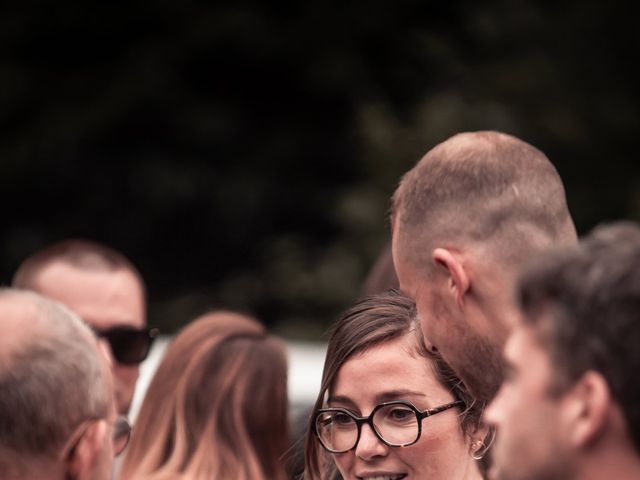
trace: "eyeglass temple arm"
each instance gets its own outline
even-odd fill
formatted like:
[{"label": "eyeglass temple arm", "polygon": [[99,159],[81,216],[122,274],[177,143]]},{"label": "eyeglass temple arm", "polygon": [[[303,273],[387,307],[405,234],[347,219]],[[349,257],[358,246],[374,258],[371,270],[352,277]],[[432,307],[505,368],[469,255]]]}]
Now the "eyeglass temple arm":
[{"label": "eyeglass temple arm", "polygon": [[465,402],[460,400],[456,400],[447,404],[442,405],[432,409],[426,410],[420,413],[421,418],[425,418],[442,412],[451,408],[461,406],[465,406]]}]

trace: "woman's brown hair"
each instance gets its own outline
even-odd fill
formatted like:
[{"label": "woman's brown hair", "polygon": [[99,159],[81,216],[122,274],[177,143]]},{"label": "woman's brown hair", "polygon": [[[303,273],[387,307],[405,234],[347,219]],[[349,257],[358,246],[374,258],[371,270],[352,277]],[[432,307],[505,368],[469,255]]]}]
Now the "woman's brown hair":
[{"label": "woman's brown hair", "polygon": [[287,367],[284,345],[280,340],[267,335],[263,327],[251,318],[231,312],[213,312],[198,318],[182,330],[170,345],[151,383],[141,408],[119,479],[201,479],[278,480],[286,478],[282,457],[289,444],[288,409],[286,381]]},{"label": "woman's brown hair", "polygon": [[314,415],[317,410],[325,406],[326,398],[341,367],[351,356],[388,341],[408,335],[415,335],[415,353],[425,358],[425,363],[431,364],[436,377],[445,388],[449,389],[455,398],[464,402],[466,407],[459,419],[463,432],[469,434],[479,427],[482,410],[482,406],[475,402],[462,383],[438,354],[428,351],[425,346],[419,324],[416,320],[416,311],[413,301],[392,290],[387,293],[364,298],[351,308],[332,326],[323,372],[320,391],[312,411],[305,440],[305,480],[330,480],[336,478],[336,469],[331,456],[322,449],[315,434]]}]

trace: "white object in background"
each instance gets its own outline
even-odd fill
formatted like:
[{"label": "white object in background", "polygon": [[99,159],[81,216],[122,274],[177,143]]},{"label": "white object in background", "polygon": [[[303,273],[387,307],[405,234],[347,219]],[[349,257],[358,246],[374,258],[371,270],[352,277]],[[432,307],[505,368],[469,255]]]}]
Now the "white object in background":
[{"label": "white object in background", "polygon": [[326,353],[326,345],[321,343],[305,342],[293,342],[289,341],[286,343],[288,352],[288,393],[292,418],[295,418],[306,409],[311,407],[315,401],[319,391],[321,383],[322,371],[324,364]]},{"label": "white object in background", "polygon": [[[314,402],[319,391],[326,350],[326,345],[322,343],[286,341],[286,345],[288,353],[288,390],[289,400],[293,414],[311,406]],[[129,413],[129,418],[133,424],[136,418],[146,391],[172,337],[167,335],[161,335],[155,340],[147,359],[141,364],[139,377]]]}]

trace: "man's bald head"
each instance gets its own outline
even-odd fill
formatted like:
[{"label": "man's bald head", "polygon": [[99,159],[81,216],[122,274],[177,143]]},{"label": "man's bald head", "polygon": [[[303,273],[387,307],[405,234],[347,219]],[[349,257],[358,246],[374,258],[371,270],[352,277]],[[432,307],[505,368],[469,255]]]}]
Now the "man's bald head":
[{"label": "man's bald head", "polygon": [[[107,246],[90,241],[73,239],[64,241],[45,248],[28,257],[20,266],[14,276],[13,286],[34,291],[64,304],[95,329],[103,331],[116,327],[144,328],[146,323],[145,291],[142,279],[136,268],[122,254]],[[139,372],[139,365],[123,365],[112,359],[115,384],[115,390],[119,413],[126,414],[132,399]]]},{"label": "man's bald head", "polygon": [[0,293],[0,327],[3,333],[0,337],[0,465],[9,478],[21,471],[43,463],[56,464],[58,455],[72,433],[83,421],[96,418],[106,418],[113,403],[111,380],[106,359],[100,351],[95,337],[90,330],[78,317],[63,306],[32,292],[4,288]]},{"label": "man's bald head", "polygon": [[475,395],[482,400],[490,400],[502,380],[501,350],[508,333],[515,308],[511,301],[512,285],[516,272],[524,262],[545,248],[576,243],[576,232],[568,210],[563,186],[557,171],[540,150],[512,136],[491,131],[458,134],[433,148],[403,178],[394,195],[392,217],[394,263],[402,291],[415,300],[427,344],[437,348]]}]

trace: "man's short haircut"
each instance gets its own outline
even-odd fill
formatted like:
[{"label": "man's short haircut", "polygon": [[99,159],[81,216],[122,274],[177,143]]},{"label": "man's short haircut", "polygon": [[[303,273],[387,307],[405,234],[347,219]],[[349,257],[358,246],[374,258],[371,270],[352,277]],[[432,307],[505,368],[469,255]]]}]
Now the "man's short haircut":
[{"label": "man's short haircut", "polygon": [[81,271],[115,272],[120,269],[130,270],[137,278],[144,293],[145,287],[141,275],[133,264],[121,253],[106,245],[83,239],[68,239],[46,247],[36,252],[24,260],[14,275],[12,282],[13,287],[28,289],[32,288],[32,284],[35,276],[51,262],[61,261]]},{"label": "man's short haircut", "polygon": [[489,247],[488,253],[499,254],[505,263],[518,264],[528,256],[534,248],[560,243],[575,242],[576,234],[568,209],[563,185],[555,168],[542,152],[529,144],[510,135],[492,131],[460,133],[433,148],[402,179],[392,199],[392,222],[395,229],[401,229],[404,244],[403,255],[422,269],[429,268],[431,252],[436,247],[463,243]]},{"label": "man's short haircut", "polygon": [[[113,398],[109,383],[109,372],[91,330],[74,314],[60,304],[31,292],[3,288],[0,292],[0,305],[18,304],[24,322],[30,322],[23,333],[12,335],[5,333],[0,337],[0,460],[13,462],[36,457],[48,457],[59,452],[72,433],[84,420],[105,418]],[[0,329],[4,320],[0,315]]]},{"label": "man's short haircut", "polygon": [[640,228],[633,223],[620,222],[597,228],[576,247],[553,252],[537,260],[520,277],[517,290],[525,324],[535,325],[542,344],[548,349],[555,371],[552,393],[562,392],[588,370],[600,372],[605,378],[615,399],[621,406],[637,449],[640,452],[640,384],[638,377],[640,366]]}]

